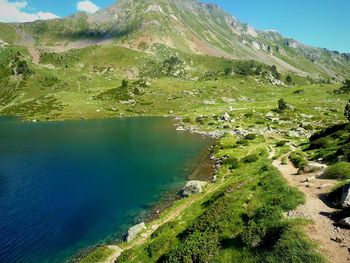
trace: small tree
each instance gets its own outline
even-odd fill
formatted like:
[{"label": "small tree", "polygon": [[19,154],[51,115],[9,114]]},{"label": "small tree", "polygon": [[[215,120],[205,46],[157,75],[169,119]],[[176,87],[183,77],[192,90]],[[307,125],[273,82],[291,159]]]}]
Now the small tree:
[{"label": "small tree", "polygon": [[285,111],[287,108],[288,107],[286,101],[285,103],[284,99],[280,99],[278,102],[278,110],[281,112]]},{"label": "small tree", "polygon": [[350,122],[350,99],[349,101],[345,107],[344,115]]},{"label": "small tree", "polygon": [[289,75],[287,75],[286,80],[286,84],[291,85],[293,81],[291,76]]}]

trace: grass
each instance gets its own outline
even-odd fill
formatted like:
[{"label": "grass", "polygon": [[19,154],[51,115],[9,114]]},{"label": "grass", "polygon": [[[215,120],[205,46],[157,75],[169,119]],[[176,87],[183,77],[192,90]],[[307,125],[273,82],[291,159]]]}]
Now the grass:
[{"label": "grass", "polygon": [[88,256],[78,262],[83,263],[91,263],[102,262],[107,259],[107,258],[113,254],[113,250],[107,247],[108,246],[104,246],[93,250],[92,252],[88,254]]},{"label": "grass", "polygon": [[[34,73],[28,78],[6,75],[0,78],[0,92],[6,95],[0,105],[0,115],[16,115],[28,120],[58,120],[88,118],[106,118],[126,116],[161,116],[165,115],[180,116],[179,123],[203,131],[214,131],[227,132],[213,149],[213,154],[218,158],[227,157],[218,171],[216,184],[209,184],[206,193],[177,201],[155,221],[148,224],[148,230],[154,225],[168,222],[142,244],[133,246],[123,243],[119,245],[126,250],[117,262],[155,262],[162,260],[185,262],[188,255],[212,262],[229,262],[239,259],[243,262],[283,262],[287,259],[292,259],[296,262],[322,262],[322,257],[316,252],[315,247],[302,233],[300,220],[285,220],[281,214],[295,208],[304,201],[303,195],[294,188],[290,187],[268,160],[264,135],[270,134],[274,145],[278,146],[276,154],[280,157],[290,151],[289,146],[303,142],[302,138],[288,135],[289,131],[299,129],[301,123],[320,130],[344,119],[342,111],[348,96],[329,92],[340,86],[336,84],[306,84],[307,80],[294,76],[296,87],[283,87],[271,85],[260,76],[224,76],[224,70],[233,63],[225,59],[178,53],[186,65],[185,77],[166,77],[162,75],[149,79],[140,78],[145,69],[158,73],[157,67],[162,63],[163,57],[114,46],[108,45],[101,47],[89,47],[60,54],[44,53],[41,59],[41,66],[31,64],[27,53],[22,50],[23,56]],[[82,262],[91,262],[105,259],[110,251],[103,246],[87,256]],[[1,70],[6,73],[9,55],[17,49],[11,47],[0,50]],[[306,164],[305,156],[299,150],[290,155],[290,159],[298,168]],[[274,111],[281,97],[293,108],[281,113]],[[327,142],[312,150],[316,157],[318,149],[327,150],[336,144]],[[345,142],[347,136],[337,130],[336,143]],[[130,84],[127,90],[121,90],[122,79],[129,79]],[[232,121],[224,121],[220,118],[227,111]],[[233,136],[232,131],[242,132],[245,136]],[[149,82],[146,88],[137,86],[143,81]],[[168,220],[179,208],[182,212],[177,216]],[[336,152],[342,147],[337,145]],[[294,93],[301,89],[303,93]],[[212,251],[206,248],[213,247]]]},{"label": "grass", "polygon": [[[248,165],[241,164],[233,170],[229,169],[231,165],[230,161],[226,161],[218,172],[218,181],[223,185],[209,196],[204,196],[171,222],[158,229],[145,243],[127,250],[122,258],[118,259],[117,262],[194,262],[192,258],[198,258],[200,262],[231,262],[238,258],[243,262],[283,262],[287,259],[296,259],[292,262],[324,262],[323,257],[316,251],[316,247],[302,233],[301,227],[303,223],[297,220],[284,220],[281,212],[292,210],[305,201],[302,194],[288,185],[275,168],[268,164],[267,155],[265,151],[266,147],[263,139],[259,137],[255,142],[243,149],[229,147],[238,139],[231,136],[227,136],[220,140],[218,146],[213,150],[217,157],[229,155],[232,160],[236,160],[242,156],[257,153],[258,159]],[[257,242],[258,246],[251,246],[243,242],[242,238],[247,229],[254,221],[260,226],[264,226],[264,231],[253,243]],[[272,235],[277,230],[278,235]],[[269,250],[265,247],[269,243]]]}]

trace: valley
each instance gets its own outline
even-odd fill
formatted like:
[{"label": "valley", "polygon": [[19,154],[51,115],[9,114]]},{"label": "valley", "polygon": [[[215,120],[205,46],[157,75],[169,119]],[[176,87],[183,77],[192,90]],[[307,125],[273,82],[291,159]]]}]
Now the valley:
[{"label": "valley", "polygon": [[[71,257],[70,262],[92,263],[101,262],[277,262],[350,262],[349,223],[339,223],[350,216],[349,209],[341,204],[350,180],[349,155],[349,110],[344,110],[349,100],[350,55],[306,45],[273,31],[261,31],[240,22],[217,6],[190,0],[129,0],[119,0],[115,5],[92,14],[80,13],[65,18],[27,23],[0,23],[0,115],[16,117],[32,125],[88,120],[131,120],[135,117],[166,117],[174,120],[174,132],[188,135],[192,133],[216,139],[206,153],[213,160],[215,172],[201,192],[184,198],[178,198],[155,218],[148,221],[130,242],[121,241],[120,237],[90,244]],[[325,164],[328,169],[304,171],[314,164]],[[134,218],[135,225],[142,223]]]}]

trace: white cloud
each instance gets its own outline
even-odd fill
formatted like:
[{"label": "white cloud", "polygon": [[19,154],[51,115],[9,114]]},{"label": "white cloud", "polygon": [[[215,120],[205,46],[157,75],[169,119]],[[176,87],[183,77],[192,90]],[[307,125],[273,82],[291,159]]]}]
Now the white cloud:
[{"label": "white cloud", "polygon": [[88,0],[83,0],[85,1],[79,1],[76,5],[77,10],[89,13],[94,13],[100,9],[97,5],[92,2]]},{"label": "white cloud", "polygon": [[23,10],[25,8],[28,6],[28,2],[24,1],[9,2],[9,0],[0,0],[0,21],[3,22],[31,22],[37,20],[46,20],[48,19],[59,18],[58,16],[54,14],[49,12],[45,12],[29,13]]}]

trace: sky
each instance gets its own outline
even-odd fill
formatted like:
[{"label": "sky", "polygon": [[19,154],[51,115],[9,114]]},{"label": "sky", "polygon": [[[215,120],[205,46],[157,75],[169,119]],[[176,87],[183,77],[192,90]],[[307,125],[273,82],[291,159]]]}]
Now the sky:
[{"label": "sky", "polygon": [[[276,30],[286,37],[291,37],[299,41],[313,46],[322,47],[337,51],[350,53],[350,0],[243,0],[202,0],[202,2],[207,2],[216,3],[242,22],[248,23],[257,29],[264,30]],[[5,22],[18,22],[33,21],[39,19],[50,19],[58,17],[63,17],[81,11],[91,13],[113,4],[116,0],[61,0],[57,1],[43,0],[0,0],[0,21]]]}]

